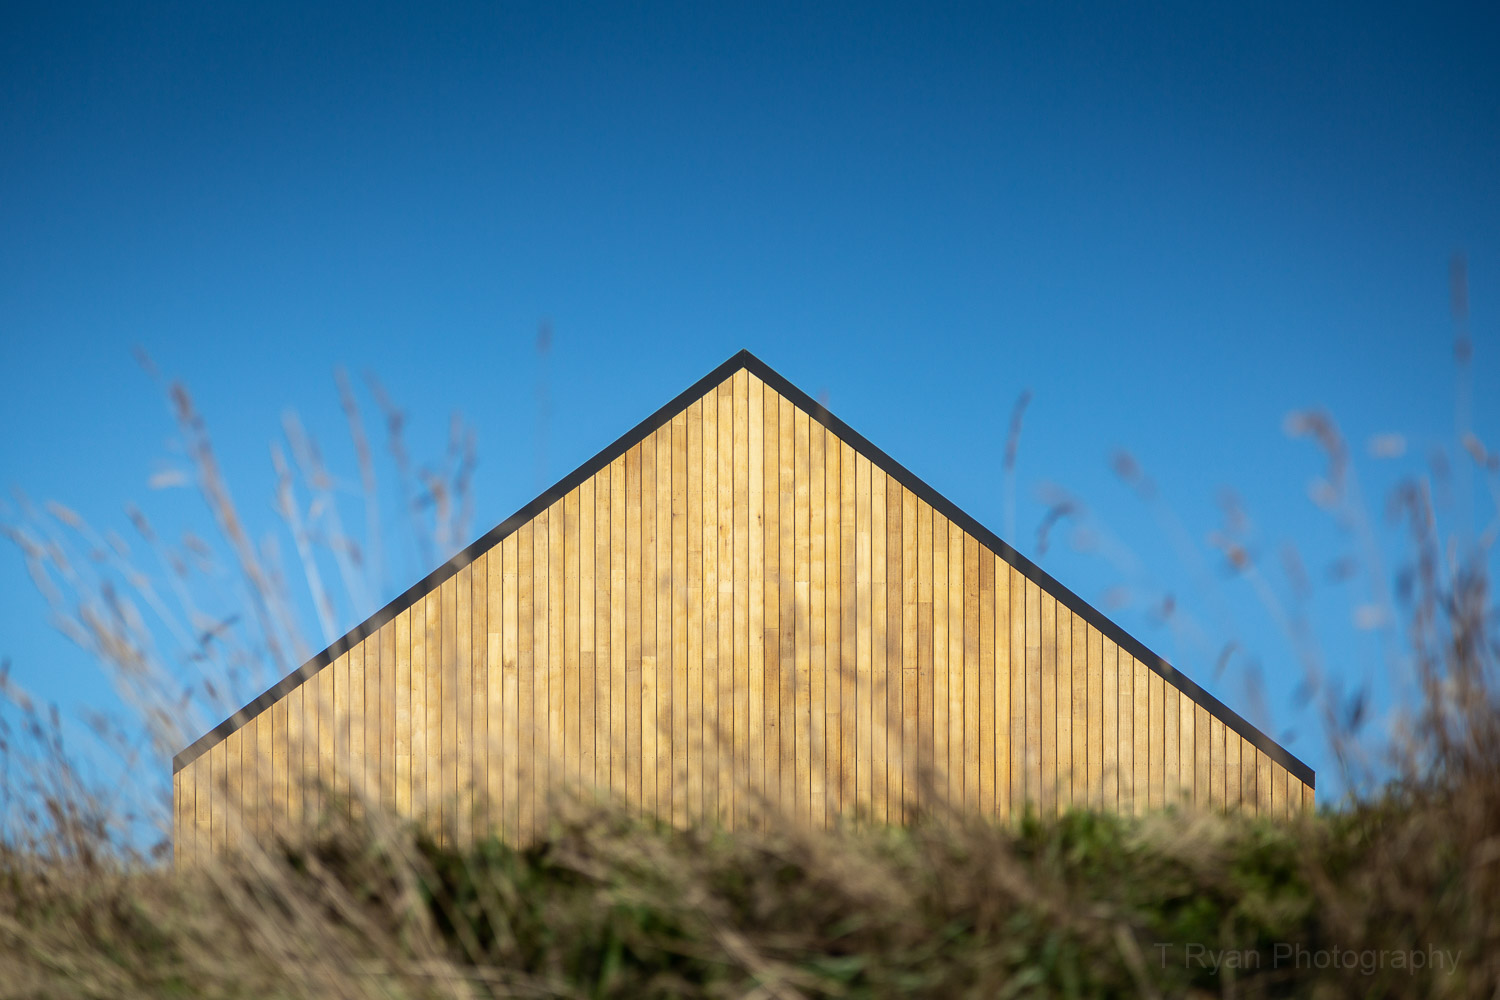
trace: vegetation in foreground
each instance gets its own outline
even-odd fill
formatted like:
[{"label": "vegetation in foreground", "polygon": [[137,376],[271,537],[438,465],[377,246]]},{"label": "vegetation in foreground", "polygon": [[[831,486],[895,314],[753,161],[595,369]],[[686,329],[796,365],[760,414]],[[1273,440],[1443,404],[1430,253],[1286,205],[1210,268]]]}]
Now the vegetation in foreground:
[{"label": "vegetation in foreground", "polygon": [[309,843],[177,874],[163,868],[129,869],[86,853],[0,855],[0,997],[222,996],[809,997],[912,996],[1366,996],[1493,997],[1500,982],[1500,783],[1490,776],[1399,790],[1358,808],[1279,822],[1171,811],[1133,819],[1080,812],[1015,826],[933,819],[906,830],[864,827],[817,832],[786,828],[736,833],[654,827],[599,807],[574,807],[545,840],[521,851],[491,841],[463,854],[376,824],[330,830]]}]

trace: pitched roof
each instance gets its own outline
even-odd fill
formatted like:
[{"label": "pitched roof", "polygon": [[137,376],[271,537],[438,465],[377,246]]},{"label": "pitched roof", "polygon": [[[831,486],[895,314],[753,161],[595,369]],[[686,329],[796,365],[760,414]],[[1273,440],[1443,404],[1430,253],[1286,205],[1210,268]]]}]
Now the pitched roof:
[{"label": "pitched roof", "polygon": [[742,349],[491,530],[460,551],[376,613],[175,755],[172,768],[177,772],[406,609],[665,424],[691,404],[742,369],[760,379],[965,532],[975,538],[1130,655],[1192,698],[1217,720],[1252,744],[1310,788],[1315,784],[1315,772],[1311,768],[996,535],[748,351]]}]

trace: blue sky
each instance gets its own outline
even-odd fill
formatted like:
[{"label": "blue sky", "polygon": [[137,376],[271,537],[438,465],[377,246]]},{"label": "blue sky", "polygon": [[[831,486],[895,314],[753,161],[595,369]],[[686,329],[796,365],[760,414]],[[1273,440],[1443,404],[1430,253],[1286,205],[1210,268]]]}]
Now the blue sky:
[{"label": "blue sky", "polygon": [[[138,501],[161,525],[203,525],[186,491],[152,491],[147,478],[172,458],[173,427],[160,390],[131,360],[137,344],[194,391],[254,532],[275,532],[269,447],[289,407],[350,467],[332,376],[335,365],[376,373],[411,415],[414,451],[439,454],[454,409],[477,429],[476,535],[538,493],[539,383],[548,385],[544,467],[554,480],[739,348],[748,347],[1086,598],[1100,602],[1119,583],[1172,598],[1206,630],[1191,642],[1138,601],[1110,613],[1230,704],[1243,708],[1249,661],[1259,660],[1273,731],[1330,779],[1331,761],[1295,689],[1301,672],[1264,606],[1207,545],[1225,485],[1242,496],[1274,586],[1278,548],[1295,542],[1319,583],[1311,610],[1332,671],[1352,686],[1375,674],[1379,642],[1349,624],[1359,588],[1323,581],[1350,542],[1307,497],[1320,457],[1281,430],[1290,409],[1326,406],[1355,443],[1362,492],[1377,520],[1387,488],[1455,438],[1449,258],[1466,254],[1472,291],[1474,428],[1499,440],[1493,291],[1500,287],[1500,35],[1493,7],[1268,4],[768,5],[72,5],[9,3],[0,15],[0,316],[0,481],[126,533],[125,502]],[[72,716],[114,698],[95,666],[52,630],[18,556],[0,556],[0,648],[16,679]],[[1047,483],[1076,495],[1137,569],[1074,548],[1065,529],[1039,554]],[[1007,532],[1000,467],[1010,409],[1023,389],[1033,393],[1019,452],[1016,530]],[[1114,449],[1129,448],[1155,480],[1163,503],[1145,504],[1110,471]],[[1364,441],[1386,431],[1408,435],[1408,456],[1388,463],[1365,458]],[[1490,511],[1477,488],[1444,525],[1474,532]],[[381,581],[389,598],[428,569],[413,560]],[[542,320],[555,331],[545,368],[533,347]],[[1233,639],[1245,650],[1216,676],[1217,652]],[[1198,554],[1185,558],[1165,523],[1178,524]],[[340,608],[343,627],[374,608]]]}]

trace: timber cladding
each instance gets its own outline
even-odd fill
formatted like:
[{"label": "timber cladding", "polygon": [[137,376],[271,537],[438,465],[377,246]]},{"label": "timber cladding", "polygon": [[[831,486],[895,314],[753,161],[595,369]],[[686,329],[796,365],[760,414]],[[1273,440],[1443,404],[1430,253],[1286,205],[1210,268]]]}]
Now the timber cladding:
[{"label": "timber cladding", "polygon": [[849,816],[894,823],[945,806],[1000,817],[1080,806],[1137,813],[1175,803],[1284,816],[1312,806],[1314,772],[755,358],[742,351],[346,636],[180,753],[174,761],[174,841],[179,859],[233,846],[243,838],[294,834],[325,812],[376,804],[461,845],[493,830],[514,843],[542,835],[556,789],[598,789],[675,823],[748,824],[769,807],[821,826]]}]

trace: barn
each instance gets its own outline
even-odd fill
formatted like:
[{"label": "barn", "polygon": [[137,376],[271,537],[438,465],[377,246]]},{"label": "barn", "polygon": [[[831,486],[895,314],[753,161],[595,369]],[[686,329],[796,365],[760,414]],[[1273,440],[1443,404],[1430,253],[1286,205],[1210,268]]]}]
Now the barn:
[{"label": "barn", "polygon": [[179,753],[173,761],[174,841],[179,859],[302,830],[330,812],[377,804],[459,846],[492,832],[519,844],[543,835],[557,791],[602,793],[675,824],[753,825],[770,810],[819,826],[853,818],[887,824],[949,807],[1000,818],[1081,806],[1136,814],[1175,803],[1283,817],[1313,804],[1314,771],[748,352],[731,358],[367,620]]}]

